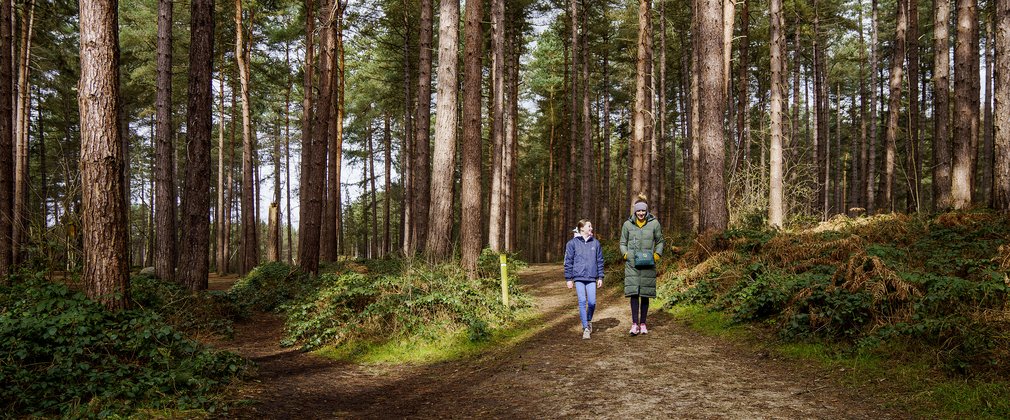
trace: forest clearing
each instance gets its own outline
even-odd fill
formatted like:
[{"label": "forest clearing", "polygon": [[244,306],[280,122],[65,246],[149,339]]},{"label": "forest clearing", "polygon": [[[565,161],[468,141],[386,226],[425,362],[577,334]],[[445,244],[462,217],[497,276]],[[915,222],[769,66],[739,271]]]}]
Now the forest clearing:
[{"label": "forest clearing", "polygon": [[0,418],[190,417],[558,417],[867,417],[1010,418],[1010,102],[1010,0],[88,0],[0,0],[0,384]]}]

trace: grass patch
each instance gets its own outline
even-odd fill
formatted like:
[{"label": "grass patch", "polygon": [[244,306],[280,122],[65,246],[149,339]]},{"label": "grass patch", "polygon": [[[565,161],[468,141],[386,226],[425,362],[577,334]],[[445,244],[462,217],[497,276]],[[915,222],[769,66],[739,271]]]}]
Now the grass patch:
[{"label": "grass patch", "polygon": [[733,324],[731,317],[723,313],[707,309],[701,305],[695,305],[690,304],[674,306],[666,310],[668,313],[701,333],[709,336],[731,338],[739,338],[745,336],[745,328],[737,324]]},{"label": "grass patch", "polygon": [[383,342],[355,341],[346,342],[335,346],[327,346],[314,351],[318,355],[329,358],[357,363],[390,364],[417,363],[431,363],[471,357],[493,349],[509,347],[526,339],[536,333],[539,317],[531,310],[518,315],[516,324],[510,327],[495,330],[487,340],[473,341],[467,331],[442,329],[441,333],[427,334],[419,334],[387,340]]}]

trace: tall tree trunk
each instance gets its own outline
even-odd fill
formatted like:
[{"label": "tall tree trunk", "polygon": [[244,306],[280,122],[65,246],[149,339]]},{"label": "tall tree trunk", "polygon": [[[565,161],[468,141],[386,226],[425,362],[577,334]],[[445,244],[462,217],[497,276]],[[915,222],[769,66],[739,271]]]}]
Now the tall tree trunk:
[{"label": "tall tree trunk", "polygon": [[933,139],[933,184],[934,210],[941,211],[949,209],[953,206],[953,198],[951,192],[952,163],[951,159],[952,147],[949,134],[950,88],[949,74],[950,70],[949,39],[950,0],[933,0],[934,18],[933,51],[933,94],[934,98]]},{"label": "tall tree trunk", "polygon": [[701,180],[699,191],[700,233],[706,234],[724,231],[728,223],[728,210],[726,200],[726,187],[723,176],[725,164],[723,126],[725,103],[723,69],[719,60],[722,47],[722,35],[719,30],[723,27],[722,8],[718,0],[699,0],[700,7],[698,11],[701,19],[697,33],[699,37],[699,118],[698,137],[700,141],[699,172]]},{"label": "tall tree trunk", "polygon": [[[320,88],[318,96],[314,97],[315,107],[310,121],[302,124],[311,123],[311,136],[303,137],[300,183],[301,188],[300,201],[300,217],[298,253],[298,262],[303,271],[317,274],[319,268],[322,218],[324,210],[326,164],[329,138],[328,125],[332,115],[332,96],[334,87],[332,81],[334,46],[336,42],[336,23],[331,14],[327,14],[320,36],[320,75],[319,80]],[[330,10],[333,3],[326,3],[323,9]],[[312,67],[307,54],[305,67]]]},{"label": "tall tree trunk", "polygon": [[34,17],[34,0],[29,0],[22,12],[16,105],[15,116],[16,153],[15,170],[15,186],[13,214],[13,237],[12,241],[13,263],[17,264],[25,258],[23,246],[27,238],[29,218],[27,202],[29,186],[29,168],[30,94],[29,79]]},{"label": "tall tree trunk", "polygon": [[[858,77],[859,81],[859,94],[860,98],[859,109],[860,132],[858,156],[854,148],[852,152],[853,158],[853,174],[849,208],[865,208],[866,162],[868,158],[867,131],[867,94],[865,78],[866,45],[861,24],[859,30],[860,60]],[[863,2],[860,0],[858,10],[858,21],[863,22]]]},{"label": "tall tree trunk", "polygon": [[885,168],[885,187],[883,193],[883,204],[888,212],[894,212],[894,191],[896,147],[899,125],[901,98],[901,86],[903,74],[902,64],[905,56],[905,42],[907,26],[907,16],[908,0],[898,0],[896,11],[896,24],[895,41],[891,65],[890,78],[890,99],[888,107],[889,114],[886,137]]},{"label": "tall tree trunk", "polygon": [[497,252],[503,249],[504,206],[502,200],[503,193],[502,176],[502,155],[504,140],[504,37],[504,0],[492,0],[491,6],[492,28],[492,103],[491,110],[493,122],[491,132],[492,144],[491,155],[492,159],[491,170],[491,183],[489,217],[489,248]]},{"label": "tall tree trunk", "polygon": [[815,207],[820,213],[822,220],[826,220],[829,212],[828,199],[830,178],[829,174],[828,145],[828,126],[826,104],[826,81],[824,77],[825,59],[825,49],[823,44],[820,40],[820,8],[818,0],[813,0],[814,16],[812,41],[813,57],[814,115],[814,150],[816,160],[817,176],[816,182],[818,195]]},{"label": "tall tree trunk", "polygon": [[185,228],[182,233],[182,243],[186,244],[180,255],[179,282],[191,290],[206,290],[208,286],[210,235],[209,217],[210,211],[211,149],[212,123],[212,88],[214,36],[214,0],[191,0],[190,14],[191,18],[190,33],[187,120],[187,167],[185,181],[185,194],[182,218]]},{"label": "tall tree trunk", "polygon": [[225,156],[227,152],[225,145],[225,92],[224,88],[225,78],[223,70],[219,75],[219,107],[218,148],[218,168],[216,230],[217,234],[216,261],[217,273],[224,276],[228,271],[227,259],[228,261],[227,244],[229,236],[226,227],[226,220],[229,216],[226,209],[226,191],[228,187],[225,183]]},{"label": "tall tree trunk", "polygon": [[407,0],[403,0],[404,16],[404,33],[402,53],[403,57],[404,105],[403,125],[404,129],[400,157],[402,171],[401,178],[403,197],[401,208],[401,240],[400,249],[403,254],[408,255],[413,252],[412,237],[413,216],[414,212],[413,191],[414,176],[413,171],[413,135],[412,106],[410,57],[408,45],[410,41],[411,27],[407,10]]},{"label": "tall tree trunk", "polygon": [[457,107],[458,89],[457,75],[458,53],[459,0],[441,0],[440,5],[439,32],[439,44],[435,139],[434,145],[430,195],[431,202],[427,237],[426,252],[433,261],[445,261],[451,257],[452,252],[453,184],[455,164],[458,111]]},{"label": "tall tree trunk", "polygon": [[508,97],[505,126],[506,126],[503,167],[503,180],[505,223],[504,234],[506,251],[515,253],[517,236],[516,189],[515,174],[517,162],[518,136],[518,75],[520,49],[518,35],[514,25],[506,26],[506,57],[508,64],[506,68],[506,93]]},{"label": "tall tree trunk", "polygon": [[866,165],[866,208],[867,214],[872,215],[876,210],[876,192],[875,188],[876,172],[876,154],[878,135],[878,114],[877,110],[878,96],[877,88],[878,84],[878,57],[877,53],[878,43],[878,15],[877,0],[872,0],[871,23],[870,59],[871,87],[871,99],[869,120],[870,124],[870,138],[868,159]]},{"label": "tall tree trunk", "polygon": [[771,75],[770,88],[770,126],[771,142],[770,146],[769,211],[768,216],[769,226],[780,228],[784,225],[785,209],[783,196],[782,123],[782,93],[783,89],[782,74],[783,37],[782,30],[782,5],[781,0],[771,0],[769,8],[770,18],[770,71]]},{"label": "tall tree trunk", "polygon": [[7,275],[11,274],[13,262],[12,237],[12,228],[15,160],[14,155],[13,92],[12,19],[12,0],[0,0],[0,53],[3,58],[0,62],[0,283],[7,283]]},{"label": "tall tree trunk", "polygon": [[429,177],[431,165],[429,158],[431,125],[430,120],[431,86],[431,71],[432,65],[431,54],[432,32],[432,0],[420,0],[421,8],[419,47],[417,114],[415,121],[415,140],[413,173],[414,177],[413,184],[414,191],[413,198],[415,213],[413,213],[413,242],[409,248],[409,253],[421,252],[426,243],[430,200],[429,193],[430,184]]},{"label": "tall tree trunk", "polygon": [[129,276],[127,256],[128,239],[126,230],[127,210],[122,184],[124,167],[119,116],[120,99],[117,1],[113,0],[99,1],[81,2],[79,11],[80,37],[80,79],[78,95],[80,113],[81,143],[80,159],[82,195],[81,219],[82,223],[84,265],[81,277],[88,297],[99,302],[109,309],[123,309],[129,306]]},{"label": "tall tree trunk", "polygon": [[371,232],[371,240],[369,241],[368,258],[376,258],[378,250],[378,231],[377,192],[375,178],[375,166],[376,158],[374,144],[374,130],[370,121],[366,134],[366,138],[368,149],[368,174],[370,190],[369,198],[370,202],[369,207],[371,210],[370,218]]},{"label": "tall tree trunk", "polygon": [[700,122],[700,93],[701,45],[700,38],[701,16],[700,12],[702,0],[693,0],[694,5],[692,16],[691,45],[690,96],[690,118],[688,126],[688,136],[690,140],[690,154],[688,176],[687,182],[690,186],[687,201],[690,212],[690,224],[689,229],[697,234],[701,226],[700,203]]},{"label": "tall tree trunk", "polygon": [[[231,94],[231,106],[230,131],[228,149],[227,155],[228,159],[226,166],[227,174],[227,200],[225,206],[225,243],[226,249],[225,253],[226,257],[225,264],[227,271],[231,272],[234,267],[231,266],[232,254],[232,235],[234,216],[234,211],[238,196],[235,186],[235,175],[236,139],[238,130],[237,126],[239,118],[237,114],[239,107],[236,106],[238,102],[237,95],[237,89],[232,85]],[[238,74],[233,74],[230,80],[234,83]],[[237,73],[237,67],[234,71]]]},{"label": "tall tree trunk", "polygon": [[[314,133],[312,133],[316,90],[314,78],[315,70],[315,4],[314,0],[305,0],[304,11],[306,16],[305,25],[305,49],[303,65],[303,101],[301,125],[302,145],[303,149],[312,145]],[[290,241],[290,232],[292,228],[289,221],[289,262],[293,253],[294,243]],[[309,167],[308,162],[302,161],[302,171]],[[303,190],[301,194],[305,194],[308,190]],[[301,239],[304,233],[300,233],[299,238]],[[289,219],[291,214],[289,205]],[[301,253],[301,246],[298,251]],[[288,199],[290,203],[290,193]],[[300,216],[304,215],[303,211]]]},{"label": "tall tree trunk", "polygon": [[324,3],[323,15],[325,30],[328,36],[327,40],[323,42],[325,51],[320,53],[320,77],[327,79],[323,83],[329,84],[330,90],[327,96],[318,98],[317,106],[328,107],[330,117],[317,128],[326,133],[324,137],[327,144],[326,150],[327,154],[325,166],[325,179],[323,213],[320,229],[319,257],[321,261],[329,262],[337,260],[339,252],[337,226],[338,220],[337,213],[341,204],[340,195],[341,189],[339,172],[341,168],[337,160],[336,137],[334,132],[336,128],[335,115],[337,111],[334,106],[338,96],[336,82],[336,50],[337,36],[332,29],[336,26],[335,15],[329,11],[334,7],[339,7],[338,0],[333,0],[328,4]]},{"label": "tall tree trunk", "polygon": [[602,233],[604,238],[612,238],[612,233],[611,226],[615,224],[611,219],[611,204],[612,200],[611,181],[611,138],[610,105],[609,54],[611,46],[609,36],[605,35],[604,41],[606,44],[603,54],[602,70],[603,74],[602,86],[603,96],[602,100],[603,104],[602,109],[601,123],[603,126],[603,156],[602,185],[603,189],[602,198],[603,196],[600,220]]},{"label": "tall tree trunk", "polygon": [[383,235],[382,246],[378,257],[384,257],[388,255],[391,249],[390,236],[390,222],[391,180],[391,152],[392,144],[390,120],[391,118],[388,112],[384,112],[384,131],[383,135],[384,139],[384,186],[383,209]]},{"label": "tall tree trunk", "polygon": [[280,209],[281,187],[282,180],[280,158],[281,160],[281,141],[280,126],[277,125],[273,137],[274,142],[272,155],[274,171],[273,194],[268,211],[267,239],[266,248],[266,260],[270,262],[275,262],[280,261],[281,246],[280,225]]},{"label": "tall tree trunk", "polygon": [[994,110],[994,135],[993,208],[1005,212],[1010,210],[1010,83],[1008,79],[1010,75],[1010,0],[996,0],[995,7],[994,25],[996,29],[994,52],[995,75]]},{"label": "tall tree trunk", "polygon": [[155,204],[156,214],[156,234],[155,275],[166,281],[175,281],[177,260],[176,235],[176,205],[174,129],[172,123],[172,48],[173,0],[159,0],[158,5],[159,14],[158,19],[157,61],[156,124],[155,174],[157,191]]},{"label": "tall tree trunk", "polygon": [[744,0],[741,16],[741,34],[739,50],[739,59],[737,84],[738,88],[737,107],[737,143],[741,149],[735,158],[737,170],[741,167],[748,156],[750,147],[749,130],[745,130],[745,125],[749,122],[744,118],[748,113],[744,111],[749,107],[748,87],[749,83],[748,79],[749,31],[749,0]]},{"label": "tall tree trunk", "polygon": [[976,151],[973,147],[977,142],[979,119],[979,63],[978,40],[978,15],[977,0],[957,0],[957,28],[954,61],[955,74],[954,89],[954,114],[952,188],[953,208],[958,209],[966,208],[972,203],[973,155]]},{"label": "tall tree trunk", "polygon": [[985,74],[986,86],[984,99],[983,132],[982,152],[980,158],[982,162],[982,170],[981,185],[976,198],[978,202],[983,202],[991,206],[991,194],[993,178],[993,114],[992,109],[993,81],[993,50],[994,42],[993,17],[990,13],[989,19],[986,20],[986,43],[985,54],[986,70]]},{"label": "tall tree trunk", "polygon": [[483,2],[477,1],[466,2],[465,21],[463,96],[463,126],[461,178],[461,213],[472,220],[461,223],[460,236],[462,265],[470,278],[477,278],[477,261],[481,252],[482,232],[480,221],[482,220],[481,191],[482,144],[481,133],[481,123],[482,119],[481,96],[483,44],[481,24],[483,17]]},{"label": "tall tree trunk", "polygon": [[[596,213],[596,200],[591,198],[595,195],[595,159],[594,152],[595,148],[592,141],[592,126],[590,104],[589,52],[588,43],[588,30],[587,19],[588,11],[583,10],[580,18],[582,30],[580,38],[581,64],[582,81],[581,86],[582,107],[580,112],[582,125],[582,172],[583,176],[582,189],[582,201],[581,205],[583,217],[595,219]],[[513,85],[519,85],[518,75],[513,80]],[[517,95],[512,102],[517,103]],[[515,44],[518,51],[518,40]],[[513,117],[518,119],[518,114]],[[517,50],[515,56],[519,55]]]},{"label": "tall tree trunk", "polygon": [[[673,214],[668,205],[673,199],[673,186],[675,182],[674,175],[667,178],[667,184],[663,184],[666,172],[665,167],[668,160],[671,167],[675,167],[675,146],[672,141],[674,137],[669,134],[666,121],[667,113],[667,48],[666,1],[662,0],[659,7],[660,23],[659,83],[659,100],[658,111],[659,121],[658,152],[659,166],[658,170],[661,192],[660,197],[655,197],[659,211],[662,215],[672,220]],[[671,145],[671,153],[667,154],[664,149],[669,138]]]},{"label": "tall tree trunk", "polygon": [[[332,106],[337,117],[333,122],[333,126],[330,132],[334,139],[335,145],[329,147],[336,147],[337,179],[340,180],[340,171],[342,165],[343,130],[345,111],[345,85],[346,81],[345,62],[345,51],[343,37],[344,18],[343,13],[347,4],[346,0],[338,3],[337,13],[336,44],[336,73],[332,75],[335,92],[333,93],[335,102]],[[342,197],[339,187],[336,192],[336,204],[335,227],[337,239],[337,256],[343,249],[343,237]]]},{"label": "tall tree trunk", "polygon": [[[634,132],[631,148],[631,181],[630,190],[632,202],[638,195],[648,193],[648,181],[646,177],[649,169],[646,165],[646,146],[651,142],[652,126],[652,115],[650,94],[651,78],[652,45],[651,24],[651,0],[639,0],[638,16],[639,20],[639,26],[637,46],[636,87],[634,119]],[[721,7],[720,10],[719,26],[716,30],[721,30]],[[718,62],[721,55],[713,58]]]},{"label": "tall tree trunk", "polygon": [[908,150],[906,176],[910,184],[909,189],[909,203],[908,210],[917,212],[921,210],[921,171],[919,123],[919,49],[918,0],[909,0],[907,8],[907,34],[906,39],[907,49],[906,53],[907,63],[909,95],[908,110]]},{"label": "tall tree trunk", "polygon": [[[286,207],[284,213],[286,215],[287,251],[286,255],[283,254],[283,246],[279,246],[279,258],[283,258],[289,265],[292,263],[292,247],[293,249],[291,220],[290,179],[290,122],[291,93],[293,89],[293,78],[289,73],[286,80],[285,95],[285,107],[284,162],[284,176],[283,176],[285,191]],[[287,67],[291,68],[290,53],[290,45],[286,44],[285,55]],[[284,241],[278,238],[278,243],[283,245]],[[280,198],[278,193],[277,199],[279,203]]]},{"label": "tall tree trunk", "polygon": [[722,17],[722,74],[724,91],[722,93],[724,97],[728,97],[730,82],[732,50],[733,30],[735,21],[736,5],[736,0],[723,0]]}]

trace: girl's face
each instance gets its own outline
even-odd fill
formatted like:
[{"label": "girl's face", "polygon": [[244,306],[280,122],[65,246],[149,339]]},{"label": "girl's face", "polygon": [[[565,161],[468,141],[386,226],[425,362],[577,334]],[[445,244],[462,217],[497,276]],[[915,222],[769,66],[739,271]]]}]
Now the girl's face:
[{"label": "girl's face", "polygon": [[593,228],[591,222],[586,222],[580,229],[580,233],[587,237],[592,235]]},{"label": "girl's face", "polygon": [[644,220],[646,216],[647,212],[646,210],[638,210],[634,212],[636,216],[639,220]]}]

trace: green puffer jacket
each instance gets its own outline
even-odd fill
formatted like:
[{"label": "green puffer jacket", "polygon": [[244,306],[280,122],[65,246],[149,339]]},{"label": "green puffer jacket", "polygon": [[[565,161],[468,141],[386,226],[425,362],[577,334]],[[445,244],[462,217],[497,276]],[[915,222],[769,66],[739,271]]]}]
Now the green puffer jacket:
[{"label": "green puffer jacket", "polygon": [[657,272],[655,267],[638,269],[634,267],[634,251],[649,251],[662,256],[665,242],[659,221],[651,214],[647,214],[645,219],[646,223],[641,227],[636,224],[633,216],[626,220],[622,226],[620,244],[621,252],[626,256],[625,267],[625,296],[631,296],[638,295],[651,298],[656,297],[656,282]]}]

